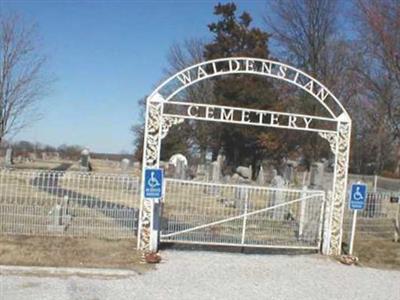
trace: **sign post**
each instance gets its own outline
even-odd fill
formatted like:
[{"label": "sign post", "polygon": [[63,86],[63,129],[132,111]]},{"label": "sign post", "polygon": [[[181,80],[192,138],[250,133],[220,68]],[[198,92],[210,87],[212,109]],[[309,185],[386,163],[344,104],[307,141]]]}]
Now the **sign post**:
[{"label": "sign post", "polygon": [[161,210],[160,212],[161,199],[164,193],[164,174],[162,169],[157,168],[149,168],[145,169],[144,192],[144,198],[152,200],[151,205],[152,215],[150,229],[150,251],[154,251],[158,248],[159,240],[160,228],[161,230],[160,218]]},{"label": "sign post", "polygon": [[350,209],[354,211],[353,216],[352,229],[351,234],[350,245],[349,254],[352,255],[353,253],[353,247],[355,235],[356,224],[357,218],[357,214],[358,210],[363,210],[365,207],[366,200],[367,194],[367,187],[365,184],[357,183],[358,184],[353,184],[351,188],[350,201]]}]

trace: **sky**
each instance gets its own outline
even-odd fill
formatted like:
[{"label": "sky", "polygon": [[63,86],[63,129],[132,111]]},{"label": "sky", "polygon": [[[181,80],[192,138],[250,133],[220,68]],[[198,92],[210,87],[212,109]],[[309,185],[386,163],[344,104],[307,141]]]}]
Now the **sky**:
[{"label": "sky", "polygon": [[[191,37],[212,38],[206,25],[217,20],[213,13],[213,8],[217,1],[38,1],[0,0],[0,13],[9,12],[17,13],[30,22],[37,23],[43,52],[49,57],[45,72],[55,79],[48,94],[41,102],[39,108],[43,112],[41,119],[23,130],[14,137],[13,141],[24,140],[57,146],[63,144],[80,145],[96,152],[120,153],[133,151],[133,134],[129,129],[140,120],[138,100],[152,91],[163,77],[163,71],[167,65],[166,57],[169,47],[175,42],[179,42]],[[255,26],[262,26],[262,13],[265,8],[265,1],[235,1],[240,12],[245,9],[253,16]]]}]

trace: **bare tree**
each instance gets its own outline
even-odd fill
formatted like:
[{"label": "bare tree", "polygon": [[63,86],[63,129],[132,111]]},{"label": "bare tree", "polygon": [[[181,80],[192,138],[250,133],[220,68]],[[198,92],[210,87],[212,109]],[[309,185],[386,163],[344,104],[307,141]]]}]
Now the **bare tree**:
[{"label": "bare tree", "polygon": [[375,149],[375,164],[377,173],[382,171],[386,165],[398,166],[394,168],[399,177],[400,167],[400,159],[397,154],[400,148],[400,34],[400,1],[396,0],[376,1],[378,0],[359,0],[357,3],[358,10],[357,19],[357,27],[359,35],[360,43],[363,47],[364,55],[364,63],[357,71],[364,85],[363,96],[373,109],[371,120],[375,125],[373,129],[374,138],[370,140]]},{"label": "bare tree", "polygon": [[49,81],[45,79],[43,68],[45,62],[45,58],[41,53],[37,43],[37,37],[35,26],[24,23],[20,17],[13,15],[0,15],[0,144],[6,135],[14,134],[38,117],[34,114],[35,106],[42,96]]},{"label": "bare tree", "polygon": [[[351,66],[354,61],[352,56],[353,50],[350,44],[339,34],[337,21],[339,16],[338,5],[338,0],[272,0],[268,4],[264,20],[272,34],[272,38],[275,42],[278,50],[275,54],[280,58],[296,66],[322,82],[346,105],[357,92],[357,87],[351,79],[352,75]],[[330,154],[326,144],[321,144],[317,142],[318,137],[314,135],[308,135],[304,140],[304,154],[308,162]],[[310,114],[320,114],[327,113],[308,95],[300,91],[296,93],[292,92],[289,97],[296,97],[296,101],[291,101],[297,109]]]},{"label": "bare tree", "polygon": [[[181,43],[176,43],[172,45],[167,56],[168,64],[166,72],[170,76],[190,66],[204,61],[204,50],[205,42],[201,39],[192,38],[186,40]],[[203,122],[189,121],[189,127],[187,128],[188,134],[187,138],[189,148],[200,153],[201,160],[204,161],[208,148],[210,148],[215,141],[216,134],[211,134],[211,132],[219,132],[216,128],[217,124],[207,124]],[[211,103],[215,102],[213,88],[213,82],[209,80],[203,80],[189,87],[176,96],[176,98],[186,102],[201,103]]]}]

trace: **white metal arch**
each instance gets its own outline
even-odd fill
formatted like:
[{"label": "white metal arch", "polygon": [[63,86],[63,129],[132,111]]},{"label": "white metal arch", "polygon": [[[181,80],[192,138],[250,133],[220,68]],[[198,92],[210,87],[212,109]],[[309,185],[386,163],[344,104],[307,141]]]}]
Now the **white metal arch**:
[{"label": "white metal arch", "polygon": [[[169,101],[177,94],[184,89],[200,81],[218,76],[233,74],[253,74],[282,80],[292,84],[302,89],[309,94],[321,104],[329,113],[332,117],[336,119],[342,114],[350,120],[348,113],[338,99],[334,96],[332,92],[319,81],[298,69],[283,63],[275,61],[257,58],[241,57],[226,58],[216,59],[199,63],[186,68],[178,72],[160,84],[152,93],[149,97],[150,100],[158,94],[162,94],[162,90],[174,81],[180,78],[185,78],[185,76],[193,71],[198,71],[194,73],[202,74],[188,81],[186,77],[187,84],[183,84],[165,97],[163,101]],[[230,65],[234,62],[241,62],[241,68],[225,69],[218,69],[216,64],[226,62]],[[335,114],[331,108],[322,100],[330,97],[341,110],[340,114]],[[262,68],[254,69],[254,63],[258,64]],[[206,67],[211,67],[212,73],[206,71]],[[298,81],[301,77],[305,78],[308,81]],[[263,64],[266,64],[269,68],[262,69]],[[274,69],[278,71],[275,74],[272,70]],[[314,89],[318,89],[316,94],[313,91]],[[289,76],[290,73],[295,76]],[[249,67],[253,64],[253,68]],[[207,74],[202,73],[203,71]]]},{"label": "white metal arch", "polygon": [[[341,251],[342,223],[347,187],[347,176],[351,129],[351,119],[342,105],[334,95],[320,82],[298,69],[282,63],[264,59],[241,57],[232,57],[213,60],[200,63],[187,68],[177,73],[159,85],[147,99],[145,125],[145,137],[143,153],[142,176],[142,182],[144,182],[144,172],[146,168],[158,168],[160,160],[161,141],[167,134],[170,127],[180,123],[187,119],[230,122],[256,126],[242,117],[241,121],[221,117],[217,120],[210,117],[208,113],[204,116],[192,116],[190,103],[170,101],[175,95],[184,89],[204,79],[231,74],[249,74],[265,76],[282,80],[295,85],[308,93],[322,105],[331,117],[306,116],[299,114],[255,110],[253,109],[227,107],[205,104],[213,109],[228,110],[238,110],[245,116],[251,113],[260,114],[270,114],[270,124],[262,124],[268,127],[276,127],[310,131],[316,132],[330,143],[331,150],[335,156],[335,164],[332,191],[329,195],[326,207],[322,253],[339,255]],[[144,251],[156,251],[158,246],[158,232],[155,226],[159,221],[159,204],[162,199],[157,201],[145,198],[142,191],[138,236],[138,248]],[[288,126],[276,126],[277,115],[319,119],[335,123],[335,130],[328,130],[318,129],[307,126],[300,128],[296,126]],[[188,114],[184,116],[164,113],[164,106],[173,104],[180,105],[188,105]],[[336,110],[325,102],[330,98],[331,103],[337,105]]]}]

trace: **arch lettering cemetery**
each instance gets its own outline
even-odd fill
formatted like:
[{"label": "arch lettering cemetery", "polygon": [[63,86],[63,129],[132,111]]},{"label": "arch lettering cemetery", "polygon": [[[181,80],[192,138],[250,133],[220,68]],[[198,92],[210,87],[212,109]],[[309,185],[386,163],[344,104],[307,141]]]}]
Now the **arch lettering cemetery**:
[{"label": "arch lettering cemetery", "polygon": [[[343,106],[328,89],[315,79],[297,69],[279,62],[253,58],[226,58],[204,62],[182,70],[162,83],[147,99],[145,136],[143,162],[143,177],[147,168],[160,168],[160,154],[162,139],[166,137],[170,128],[188,120],[229,123],[250,126],[268,127],[292,130],[307,131],[318,135],[329,142],[330,148],[335,157],[332,190],[329,194],[319,191],[308,191],[213,183],[166,179],[164,197],[155,200],[142,196],[139,229],[138,248],[147,251],[157,251],[159,241],[240,246],[286,248],[321,249],[324,254],[339,254],[342,235],[342,223],[346,191],[351,121]],[[244,74],[264,76],[282,81],[298,87],[310,95],[323,109],[322,115],[312,115],[219,105],[208,103],[206,98],[200,103],[183,102],[174,98],[179,92],[202,80],[230,74]],[[287,232],[279,237],[271,236],[271,226],[275,230]],[[221,207],[218,203],[228,203],[232,198],[234,203],[229,209]],[[169,226],[163,227],[162,222],[167,222]],[[215,212],[224,210],[220,216]],[[288,214],[292,220],[288,222]],[[162,203],[164,208],[161,214]]]}]

